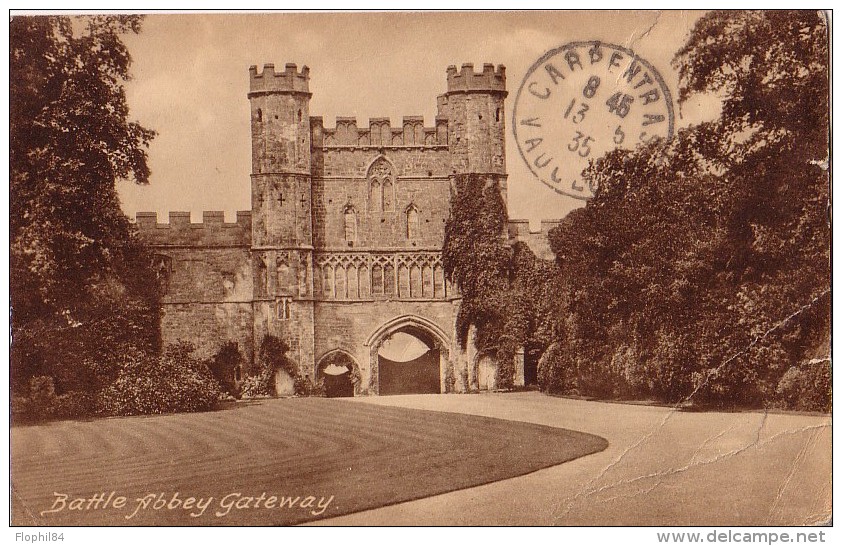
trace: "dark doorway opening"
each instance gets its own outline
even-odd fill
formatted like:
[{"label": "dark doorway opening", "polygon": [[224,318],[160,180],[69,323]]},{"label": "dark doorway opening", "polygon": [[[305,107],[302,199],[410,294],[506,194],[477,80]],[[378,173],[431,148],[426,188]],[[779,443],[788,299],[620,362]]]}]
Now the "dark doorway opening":
[{"label": "dark doorway opening", "polygon": [[526,345],[524,348],[524,384],[527,386],[538,384],[538,363],[545,349],[542,347],[531,345]]},{"label": "dark doorway opening", "polygon": [[353,397],[354,393],[353,385],[351,381],[351,374],[350,370],[346,370],[344,373],[337,375],[332,375],[326,374],[323,376],[324,380],[325,394],[328,397]]},{"label": "dark doorway opening", "polygon": [[393,334],[383,342],[378,352],[379,382],[379,395],[414,394],[432,394],[441,392],[441,378],[440,371],[441,353],[430,336],[417,328],[407,327]]},{"label": "dark doorway opening", "polygon": [[323,382],[326,397],[354,397],[354,387],[352,379],[353,362],[349,356],[342,352],[337,351],[322,359],[319,366],[319,376]]}]

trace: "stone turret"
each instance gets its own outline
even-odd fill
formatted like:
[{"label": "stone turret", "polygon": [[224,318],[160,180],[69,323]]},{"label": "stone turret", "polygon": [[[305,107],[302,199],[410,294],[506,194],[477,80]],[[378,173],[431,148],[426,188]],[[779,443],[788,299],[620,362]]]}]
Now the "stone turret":
[{"label": "stone turret", "polygon": [[505,68],[502,64],[496,68],[491,64],[484,64],[481,72],[475,72],[473,64],[465,63],[459,71],[454,65],[447,68],[447,91],[439,100],[439,114],[448,117],[448,141],[451,151],[453,169],[458,173],[481,173],[505,175],[505,123],[504,100],[507,96]]},{"label": "stone turret", "polygon": [[296,64],[287,64],[283,72],[276,72],[273,64],[266,64],[260,74],[255,66],[249,68],[252,138],[252,199],[254,244],[261,247],[312,245],[312,231],[310,213],[311,187],[311,131],[309,115],[309,70],[305,65],[299,73]]}]

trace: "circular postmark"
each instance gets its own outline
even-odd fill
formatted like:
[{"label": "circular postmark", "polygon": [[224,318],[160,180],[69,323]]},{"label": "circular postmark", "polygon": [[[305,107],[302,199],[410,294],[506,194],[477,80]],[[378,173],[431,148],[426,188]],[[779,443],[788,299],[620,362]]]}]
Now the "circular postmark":
[{"label": "circular postmark", "polygon": [[592,198],[594,189],[582,181],[581,171],[593,160],[616,148],[630,149],[657,138],[671,139],[674,129],[674,114],[671,94],[658,71],[648,62],[627,48],[598,41],[572,42],[547,52],[530,67],[519,88],[513,110],[513,131],[521,156],[531,171],[539,180],[559,193],[582,199]]}]

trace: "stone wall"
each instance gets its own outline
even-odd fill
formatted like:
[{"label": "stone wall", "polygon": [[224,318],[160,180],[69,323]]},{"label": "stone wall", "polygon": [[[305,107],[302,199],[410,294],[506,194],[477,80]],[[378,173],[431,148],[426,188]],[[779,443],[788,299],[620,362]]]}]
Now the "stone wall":
[{"label": "stone wall", "polygon": [[[441,248],[446,220],[449,214],[449,180],[445,178],[432,178],[422,179],[398,178],[385,190],[371,184],[368,179],[324,179],[314,182],[315,226],[314,247],[328,249],[380,249],[391,248],[422,249]],[[390,191],[392,202],[386,211],[374,204],[381,191]],[[347,222],[356,222],[355,234],[349,237],[346,232]],[[408,225],[411,220],[415,222],[414,228]]]},{"label": "stone wall", "polygon": [[205,358],[213,356],[225,342],[234,341],[248,363],[252,361],[255,348],[252,338],[253,312],[251,302],[243,303],[166,303],[162,304],[162,316],[161,325],[164,344],[180,341],[188,341],[196,347],[195,356]]},{"label": "stone wall", "polygon": [[[300,374],[314,378],[314,320],[313,302],[308,300],[301,301],[293,300],[287,301],[280,298],[273,301],[269,300],[255,301],[254,308],[253,341],[254,347],[259,349],[261,342],[266,335],[274,335],[287,342],[290,348],[286,356],[296,364]],[[288,304],[288,314],[284,315],[283,310]]]},{"label": "stone wall", "polygon": [[162,289],[162,336],[165,344],[188,340],[195,345],[199,357],[213,356],[225,341],[235,341],[247,359],[251,360],[253,353],[252,330],[253,314],[252,310],[253,280],[250,256],[251,216],[246,212],[237,213],[237,223],[225,223],[221,212],[205,212],[202,223],[191,223],[189,213],[174,212],[169,215],[169,223],[158,223],[155,213],[137,213],[137,225],[141,236],[152,246],[156,269]]},{"label": "stone wall", "polygon": [[193,223],[189,212],[169,212],[169,223],[158,223],[156,212],[137,212],[136,217],[136,225],[141,235],[148,244],[155,246],[192,246],[196,247],[249,246],[251,242],[252,218],[250,211],[237,211],[235,223],[224,223],[224,211],[204,211],[201,223]]},{"label": "stone wall", "polygon": [[542,220],[538,231],[531,231],[528,220],[511,219],[508,224],[508,233],[510,241],[521,241],[527,244],[537,257],[546,260],[554,260],[555,256],[550,248],[548,236],[549,231],[560,224],[562,220]]}]

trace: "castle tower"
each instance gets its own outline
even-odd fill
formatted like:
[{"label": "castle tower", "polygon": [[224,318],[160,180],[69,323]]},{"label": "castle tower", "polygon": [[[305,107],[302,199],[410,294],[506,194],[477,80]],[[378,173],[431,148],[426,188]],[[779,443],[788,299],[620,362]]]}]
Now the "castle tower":
[{"label": "castle tower", "polygon": [[[312,368],[313,332],[312,285],[312,257],[313,225],[311,211],[312,199],[309,70],[305,65],[299,73],[296,64],[286,64],[283,72],[276,72],[273,64],[266,64],[260,74],[255,65],[249,68],[252,142],[252,260],[254,275],[255,343],[256,349],[266,334],[278,335],[291,346],[289,356],[303,365]],[[312,369],[300,371],[312,375]]]},{"label": "castle tower", "polygon": [[250,90],[252,142],[252,207],[254,219],[253,244],[259,247],[312,245],[312,223],[310,215],[310,170],[309,69],[305,66],[299,74],[295,64],[287,64],[283,73],[276,73],[272,64],[266,64],[261,74],[254,65],[250,69]]},{"label": "castle tower", "polygon": [[482,72],[476,73],[472,64],[463,64],[459,72],[454,65],[447,68],[447,91],[439,100],[439,114],[448,117],[448,141],[451,152],[451,163],[455,173],[473,173],[498,175],[504,188],[506,175],[505,154],[505,120],[504,101],[507,95],[505,73],[505,66],[499,65],[496,70],[493,64],[484,64]]}]

